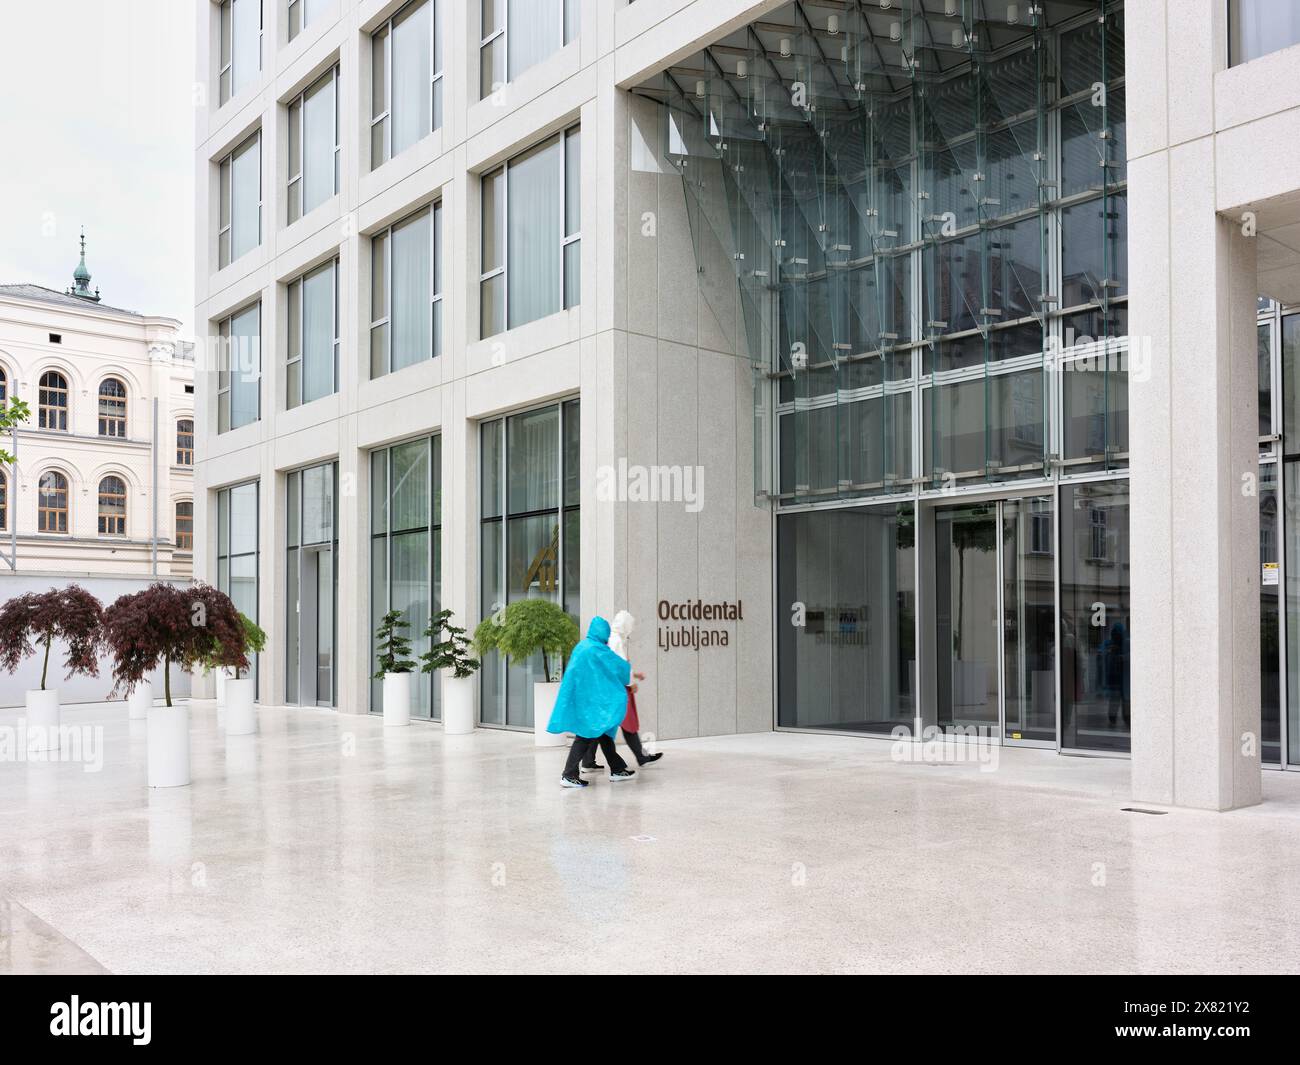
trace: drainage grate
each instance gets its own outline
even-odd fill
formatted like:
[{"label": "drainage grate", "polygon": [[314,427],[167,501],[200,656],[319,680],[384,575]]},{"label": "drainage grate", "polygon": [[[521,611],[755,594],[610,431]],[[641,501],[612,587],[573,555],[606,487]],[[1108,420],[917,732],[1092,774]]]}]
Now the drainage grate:
[{"label": "drainage grate", "polygon": [[1163,815],[1168,813],[1168,811],[1162,810],[1158,810],[1130,807],[1124,807],[1121,812],[1128,812],[1152,815]]}]

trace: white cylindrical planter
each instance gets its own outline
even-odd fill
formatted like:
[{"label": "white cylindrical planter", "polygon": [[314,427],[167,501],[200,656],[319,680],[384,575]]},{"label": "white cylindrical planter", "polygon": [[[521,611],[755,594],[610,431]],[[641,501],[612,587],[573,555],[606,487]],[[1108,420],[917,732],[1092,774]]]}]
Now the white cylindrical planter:
[{"label": "white cylindrical planter", "polygon": [[455,735],[462,735],[472,733],[475,728],[475,694],[478,680],[476,675],[462,678],[455,677],[451,672],[445,672],[442,677],[442,720],[444,733]]},{"label": "white cylindrical planter", "polygon": [[256,719],[254,707],[254,682],[251,677],[227,679],[225,683],[225,731],[228,736],[250,735],[256,732]]},{"label": "white cylindrical planter", "polygon": [[411,675],[407,673],[385,673],[383,679],[383,717],[385,727],[397,727],[409,725],[410,717],[410,685]]},{"label": "white cylindrical planter", "polygon": [[41,689],[26,691],[26,711],[27,749],[37,751],[57,750],[59,746],[60,716],[59,696],[57,689]]},{"label": "white cylindrical planter", "polygon": [[174,787],[190,785],[190,718],[188,706],[164,706],[152,707],[148,712],[148,732],[147,743],[148,783],[150,787]]},{"label": "white cylindrical planter", "polygon": [[534,717],[535,745],[544,747],[561,746],[570,742],[567,734],[553,734],[546,731],[557,699],[560,686],[559,682],[535,682],[534,687]]},{"label": "white cylindrical planter", "polygon": [[215,673],[216,697],[216,704],[218,709],[224,708],[226,701],[226,683],[234,677],[234,671],[228,667],[218,667]]},{"label": "white cylindrical planter", "polygon": [[150,680],[141,680],[134,685],[129,694],[127,700],[130,720],[145,720],[154,700],[152,686]]}]

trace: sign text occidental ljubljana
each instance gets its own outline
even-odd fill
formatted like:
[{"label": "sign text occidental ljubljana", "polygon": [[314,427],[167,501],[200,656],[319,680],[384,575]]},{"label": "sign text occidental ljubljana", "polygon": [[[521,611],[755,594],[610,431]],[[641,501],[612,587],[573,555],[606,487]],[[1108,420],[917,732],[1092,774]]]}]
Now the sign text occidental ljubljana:
[{"label": "sign text occidental ljubljana", "polygon": [[659,623],[658,630],[658,646],[667,652],[674,649],[693,650],[729,646],[731,633],[728,628],[720,627],[719,623],[732,623],[743,621],[743,601],[706,602],[701,600],[689,599],[681,602],[659,601],[657,611]]}]

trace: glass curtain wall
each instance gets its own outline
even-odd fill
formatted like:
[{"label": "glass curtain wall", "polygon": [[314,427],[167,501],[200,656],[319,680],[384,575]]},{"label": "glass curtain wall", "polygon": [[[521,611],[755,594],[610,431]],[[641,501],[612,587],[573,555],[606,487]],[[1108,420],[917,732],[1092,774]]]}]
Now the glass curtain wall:
[{"label": "glass curtain wall", "polygon": [[[371,656],[370,675],[378,671],[378,654],[373,635],[387,611],[401,610],[416,659],[429,650],[430,642],[424,634],[431,617],[441,609],[441,438],[435,435],[371,452]],[[411,716],[437,720],[441,718],[439,683],[430,674],[416,673],[411,688]],[[371,679],[371,712],[382,712],[382,681]],[[467,628],[463,618],[455,622]]]},{"label": "glass curtain wall", "polygon": [[[258,481],[253,481],[220,490],[217,495],[217,588],[229,596],[237,609],[253,621],[258,621],[259,533],[259,512]],[[260,691],[256,657],[254,669],[255,688]]]},{"label": "glass curtain wall", "polygon": [[335,705],[335,653],[337,629],[338,547],[338,462],[330,462],[291,472],[286,476],[286,520],[287,542],[286,577],[286,703],[293,705],[330,707]]},{"label": "glass curtain wall", "polygon": [[[579,401],[572,400],[482,423],[480,431],[481,567],[481,617],[490,616],[514,601],[528,597],[545,598],[562,605],[569,614],[579,621],[580,560]],[[481,724],[525,729],[533,727],[533,683],[546,680],[540,653],[527,663],[505,662],[494,653],[486,657],[481,672]]]},{"label": "glass curtain wall", "polygon": [[[832,504],[875,507],[886,517],[908,502],[948,548],[915,563],[922,590],[932,581],[957,666],[946,672],[949,716],[1006,725],[1004,741],[1127,749],[1127,375],[1126,159],[1123,3],[1100,0],[1003,6],[899,0],[890,5],[848,5],[832,19],[798,4],[784,4],[637,88],[663,104],[662,154],[681,174],[700,269],[732,263],[754,381],[755,481],[761,501],[776,500],[779,542],[789,515]],[[1101,597],[1122,629],[1112,649],[1085,632],[1077,692],[1056,672],[1057,607],[1077,625],[1088,594]],[[784,704],[800,687],[783,677],[778,721],[785,725],[815,710]],[[836,565],[851,565],[863,544],[830,539]],[[988,572],[936,573],[953,559]],[[969,616],[969,593],[985,613],[976,621]],[[1113,725],[1105,698],[1117,691]]]}]

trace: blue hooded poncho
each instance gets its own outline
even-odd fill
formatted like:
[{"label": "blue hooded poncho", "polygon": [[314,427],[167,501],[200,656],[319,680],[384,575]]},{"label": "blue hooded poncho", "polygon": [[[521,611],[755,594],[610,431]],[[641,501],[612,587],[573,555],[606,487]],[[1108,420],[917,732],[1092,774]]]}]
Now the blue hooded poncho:
[{"label": "blue hooded poncho", "polygon": [[631,664],[608,647],[610,624],[599,615],[591,621],[586,638],[576,646],[564,671],[556,703],[547,728],[552,733],[572,732],[580,737],[592,738],[615,732],[627,713],[627,687],[631,679]]}]

